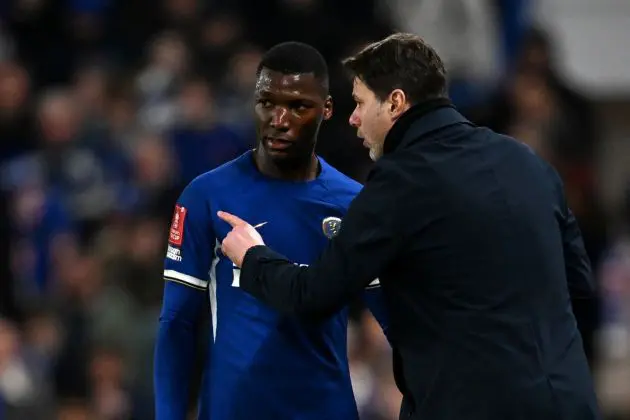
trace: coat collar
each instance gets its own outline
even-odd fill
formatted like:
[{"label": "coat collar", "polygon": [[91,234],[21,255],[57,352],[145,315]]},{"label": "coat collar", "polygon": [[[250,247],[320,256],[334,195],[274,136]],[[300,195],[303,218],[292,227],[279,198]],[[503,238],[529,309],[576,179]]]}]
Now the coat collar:
[{"label": "coat collar", "polygon": [[401,116],[394,124],[386,136],[384,143],[384,154],[390,153],[398,148],[407,141],[409,137],[418,138],[430,132],[453,124],[462,123],[472,124],[456,110],[452,102],[446,98],[440,98],[427,101],[413,106],[404,113]]}]

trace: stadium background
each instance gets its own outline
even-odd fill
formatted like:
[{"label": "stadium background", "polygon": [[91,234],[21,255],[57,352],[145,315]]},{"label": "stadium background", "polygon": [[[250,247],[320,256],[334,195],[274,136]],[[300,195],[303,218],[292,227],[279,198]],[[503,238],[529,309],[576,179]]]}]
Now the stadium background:
[{"label": "stadium background", "polygon": [[[563,176],[570,203],[580,221],[599,285],[599,301],[576,304],[576,311],[597,381],[599,396],[606,413],[629,419],[630,406],[630,246],[626,237],[630,211],[630,72],[630,57],[624,49],[630,36],[630,3],[622,0],[157,0],[1,0],[0,5],[0,347],[0,419],[139,420],[152,419],[152,354],[162,288],[161,269],[167,227],[176,195],[191,178],[238,155],[254,143],[250,115],[255,68],[263,50],[280,41],[301,40],[317,46],[329,59],[336,116],[324,127],[317,151],[332,164],[356,179],[363,180],[371,164],[347,122],[352,106],[349,83],[340,72],[339,59],[365,43],[399,29],[420,34],[436,47],[448,64],[454,101],[474,121],[517,136],[553,163]],[[351,365],[356,394],[363,420],[396,419],[400,397],[391,378],[389,348],[373,319],[356,307],[349,335]]]}]

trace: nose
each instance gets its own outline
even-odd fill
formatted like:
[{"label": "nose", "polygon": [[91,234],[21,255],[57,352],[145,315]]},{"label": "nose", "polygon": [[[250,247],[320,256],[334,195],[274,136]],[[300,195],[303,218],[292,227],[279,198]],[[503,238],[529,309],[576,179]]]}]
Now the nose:
[{"label": "nose", "polygon": [[286,130],[289,126],[289,113],[287,109],[283,107],[277,107],[273,110],[270,124],[272,128],[277,129],[282,129]]},{"label": "nose", "polygon": [[349,118],[349,124],[353,127],[358,128],[360,125],[360,119],[357,113],[356,108],[352,113]]}]

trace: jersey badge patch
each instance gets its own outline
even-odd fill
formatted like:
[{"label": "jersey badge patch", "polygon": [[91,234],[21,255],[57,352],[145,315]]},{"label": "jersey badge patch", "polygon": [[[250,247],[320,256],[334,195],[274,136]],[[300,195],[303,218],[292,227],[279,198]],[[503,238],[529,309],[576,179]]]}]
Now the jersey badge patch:
[{"label": "jersey badge patch", "polygon": [[184,224],[187,210],[184,206],[176,205],[170,229],[169,236],[169,243],[176,246],[180,246],[182,245],[184,229]]}]

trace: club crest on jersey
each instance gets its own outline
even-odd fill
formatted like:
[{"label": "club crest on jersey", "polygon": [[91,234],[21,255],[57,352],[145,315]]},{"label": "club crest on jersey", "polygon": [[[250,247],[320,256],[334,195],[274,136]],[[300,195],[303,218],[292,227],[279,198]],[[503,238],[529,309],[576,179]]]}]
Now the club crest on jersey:
[{"label": "club crest on jersey", "polygon": [[322,222],[322,229],[325,236],[330,239],[334,238],[338,234],[341,227],[341,219],[337,217],[325,217]]}]

